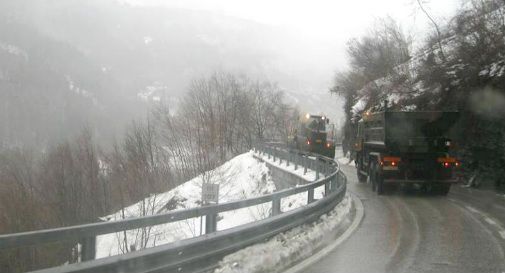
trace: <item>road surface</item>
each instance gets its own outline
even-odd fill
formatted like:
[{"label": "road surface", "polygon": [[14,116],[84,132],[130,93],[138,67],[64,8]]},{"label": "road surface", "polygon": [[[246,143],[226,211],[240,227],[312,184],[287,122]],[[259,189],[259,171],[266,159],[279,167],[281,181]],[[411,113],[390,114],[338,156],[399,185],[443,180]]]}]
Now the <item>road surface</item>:
[{"label": "road surface", "polygon": [[487,272],[500,273],[505,272],[505,198],[491,192],[467,189],[460,186],[453,187],[447,197],[432,196],[418,192],[400,192],[378,197],[371,189],[371,185],[358,183],[354,166],[341,165],[348,178],[348,190],[360,198],[364,205],[365,215],[359,227],[351,237],[321,260],[303,271],[307,273],[352,272],[368,272],[372,273],[389,272]]}]

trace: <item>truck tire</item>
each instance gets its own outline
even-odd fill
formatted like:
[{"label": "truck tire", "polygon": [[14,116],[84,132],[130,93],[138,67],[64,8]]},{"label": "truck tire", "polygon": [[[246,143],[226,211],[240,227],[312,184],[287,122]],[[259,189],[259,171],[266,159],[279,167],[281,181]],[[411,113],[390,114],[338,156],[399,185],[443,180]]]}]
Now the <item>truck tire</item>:
[{"label": "truck tire", "polygon": [[364,183],[367,182],[367,178],[369,178],[365,175],[361,174],[359,168],[357,171],[358,182],[360,183]]},{"label": "truck tire", "polygon": [[385,193],[385,189],[382,177],[377,170],[376,175],[377,193],[379,195],[384,195]]},{"label": "truck tire", "polygon": [[372,162],[370,165],[369,172],[370,182],[372,185],[372,191],[375,192],[376,192],[377,188],[376,177],[375,164]]},{"label": "truck tire", "polygon": [[383,195],[384,193],[384,186],[382,178],[377,168],[377,164],[374,162],[372,165],[370,173],[371,180],[372,184],[372,188],[375,193],[376,191],[378,195]]},{"label": "truck tire", "polygon": [[358,163],[356,168],[357,172],[358,181],[359,183],[363,183],[367,182],[367,178],[369,178],[365,175],[364,175],[360,172],[361,168],[360,164]]}]

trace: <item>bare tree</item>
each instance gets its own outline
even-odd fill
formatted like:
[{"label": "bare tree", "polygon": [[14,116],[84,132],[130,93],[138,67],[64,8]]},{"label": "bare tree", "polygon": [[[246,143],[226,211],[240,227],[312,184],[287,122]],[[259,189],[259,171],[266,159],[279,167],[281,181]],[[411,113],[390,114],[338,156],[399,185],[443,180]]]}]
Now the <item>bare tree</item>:
[{"label": "bare tree", "polygon": [[440,52],[440,56],[444,62],[448,59],[446,59],[442,44],[442,36],[439,25],[437,23],[433,18],[428,12],[424,6],[428,1],[424,0],[416,0],[416,2],[421,10],[433,25],[436,31],[437,38],[437,42]]}]

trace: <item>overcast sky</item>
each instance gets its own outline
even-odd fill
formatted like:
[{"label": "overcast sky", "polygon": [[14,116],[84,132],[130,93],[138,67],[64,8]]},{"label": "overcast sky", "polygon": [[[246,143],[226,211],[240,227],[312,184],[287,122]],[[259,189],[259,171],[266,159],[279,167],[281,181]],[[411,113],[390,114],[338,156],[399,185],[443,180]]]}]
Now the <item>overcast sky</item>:
[{"label": "overcast sky", "polygon": [[[334,62],[344,62],[345,56],[345,43],[351,38],[360,36],[372,25],[377,18],[389,16],[400,22],[405,32],[412,36],[415,41],[422,41],[425,36],[426,31],[431,30],[432,26],[421,12],[415,0],[312,0],[308,1],[300,0],[121,0],[130,3],[137,3],[202,10],[206,10],[231,16],[247,19],[297,32],[313,42],[321,52],[319,58],[330,59]],[[444,22],[457,10],[462,0],[421,0],[432,16],[439,22]],[[343,64],[334,64],[335,69]]]},{"label": "overcast sky", "polygon": [[[412,37],[415,45],[422,44],[427,32],[434,29],[417,4],[417,0],[312,0],[308,1],[296,0],[119,0],[135,4],[163,5],[171,7],[211,11],[220,14],[247,19],[280,28],[300,36],[300,41],[306,45],[290,48],[286,48],[285,53],[290,59],[298,59],[299,66],[320,71],[320,81],[314,84],[313,88],[326,92],[331,85],[336,71],[344,70],[346,66],[346,42],[350,39],[364,34],[378,18],[389,16],[399,22],[406,34]],[[421,0],[432,17],[442,24],[452,16],[461,5],[461,0]]]},{"label": "overcast sky", "polygon": [[[209,10],[227,15],[248,19],[267,24],[285,27],[302,31],[306,34],[311,34],[317,39],[329,41],[345,41],[368,28],[375,18],[390,16],[401,22],[405,30],[418,36],[430,26],[424,15],[420,13],[416,0],[313,0],[309,1],[295,0],[125,0],[129,2],[137,3],[160,4],[172,7]],[[423,0],[427,9],[436,19],[441,21],[453,14],[460,4],[461,0]]]}]

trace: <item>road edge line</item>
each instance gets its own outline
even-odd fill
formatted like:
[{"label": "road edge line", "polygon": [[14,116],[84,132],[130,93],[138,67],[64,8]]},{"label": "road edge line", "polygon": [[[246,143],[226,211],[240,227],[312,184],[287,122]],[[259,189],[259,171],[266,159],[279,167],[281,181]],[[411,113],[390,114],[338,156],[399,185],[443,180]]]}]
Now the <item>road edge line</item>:
[{"label": "road edge line", "polygon": [[313,255],[282,272],[285,273],[296,273],[303,272],[306,268],[320,260],[326,256],[337,247],[350,237],[359,226],[364,218],[364,207],[361,201],[355,194],[349,193],[355,205],[356,210],[356,214],[351,224],[348,229],[331,244],[325,247]]}]

